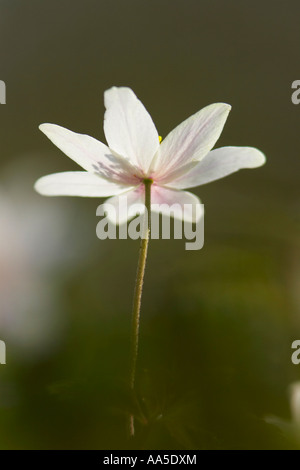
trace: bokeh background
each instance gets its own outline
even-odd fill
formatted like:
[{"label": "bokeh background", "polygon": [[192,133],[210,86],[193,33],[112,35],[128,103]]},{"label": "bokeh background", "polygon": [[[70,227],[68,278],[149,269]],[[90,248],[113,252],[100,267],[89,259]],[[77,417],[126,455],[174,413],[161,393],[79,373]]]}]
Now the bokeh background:
[{"label": "bokeh background", "polygon": [[[300,379],[300,367],[291,363],[291,342],[300,338],[300,252],[299,237],[300,107],[291,103],[291,83],[300,77],[299,0],[83,0],[0,0],[0,79],[7,83],[7,104],[0,107],[0,338],[7,343],[7,365],[0,365],[0,448],[5,449],[276,449],[300,448],[294,415],[290,408],[290,384]],[[266,153],[269,162],[260,169],[243,171],[194,191],[205,205],[205,245],[201,251],[185,251],[183,241],[152,240],[150,247],[143,299],[138,374],[138,393],[147,422],[137,424],[137,437],[131,442],[126,437],[126,415],[135,407],[127,388],[131,307],[139,243],[131,240],[98,241],[95,230],[98,220],[95,213],[100,200],[75,198],[43,198],[32,191],[34,182],[39,176],[58,171],[77,170],[77,166],[49,142],[37,128],[41,122],[52,122],[103,140],[103,91],[113,85],[129,85],[147,107],[162,137],[201,107],[217,101],[229,102],[233,107],[218,145],[247,145],[257,147]]]}]

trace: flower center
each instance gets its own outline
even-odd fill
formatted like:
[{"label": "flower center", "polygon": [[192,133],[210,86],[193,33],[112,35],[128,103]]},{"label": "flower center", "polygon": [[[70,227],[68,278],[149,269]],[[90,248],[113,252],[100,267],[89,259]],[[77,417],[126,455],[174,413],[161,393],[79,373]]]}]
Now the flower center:
[{"label": "flower center", "polygon": [[153,179],[151,178],[144,178],[143,180],[143,184],[146,185],[151,185],[153,183]]}]

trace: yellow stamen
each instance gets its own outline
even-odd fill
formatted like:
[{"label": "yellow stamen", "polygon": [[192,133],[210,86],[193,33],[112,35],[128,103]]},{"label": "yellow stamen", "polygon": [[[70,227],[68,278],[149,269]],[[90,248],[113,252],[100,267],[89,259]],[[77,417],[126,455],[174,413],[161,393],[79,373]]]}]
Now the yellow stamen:
[{"label": "yellow stamen", "polygon": [[161,136],[157,136],[159,137],[159,141],[161,144],[162,139],[163,140]]}]

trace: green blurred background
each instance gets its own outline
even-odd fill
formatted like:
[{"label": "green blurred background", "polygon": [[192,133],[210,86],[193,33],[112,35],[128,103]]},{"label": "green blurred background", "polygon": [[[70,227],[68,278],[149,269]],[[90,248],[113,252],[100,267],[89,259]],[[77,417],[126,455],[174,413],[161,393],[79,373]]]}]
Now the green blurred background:
[{"label": "green blurred background", "polygon": [[[291,364],[291,341],[300,338],[300,252],[299,237],[300,107],[291,103],[291,83],[300,77],[300,5],[298,0],[84,0],[0,0],[0,79],[7,83],[7,104],[0,106],[0,338],[7,343],[7,365],[0,365],[0,448],[7,449],[222,449],[299,448],[290,412],[289,385],[300,378],[300,366]],[[42,175],[79,168],[47,140],[37,128],[41,122],[52,122],[103,140],[103,91],[113,85],[129,85],[147,107],[162,137],[201,107],[217,101],[229,102],[233,108],[217,146],[240,145],[259,147],[269,158],[265,167],[244,171],[195,190],[205,205],[205,245],[201,251],[185,251],[183,241],[152,240],[150,247],[143,299],[137,384],[147,424],[137,424],[137,436],[133,442],[126,438],[126,415],[134,406],[127,389],[131,305],[139,243],[131,240],[100,241],[96,237],[96,208],[102,200],[74,198],[42,198],[31,189],[35,180]]]}]

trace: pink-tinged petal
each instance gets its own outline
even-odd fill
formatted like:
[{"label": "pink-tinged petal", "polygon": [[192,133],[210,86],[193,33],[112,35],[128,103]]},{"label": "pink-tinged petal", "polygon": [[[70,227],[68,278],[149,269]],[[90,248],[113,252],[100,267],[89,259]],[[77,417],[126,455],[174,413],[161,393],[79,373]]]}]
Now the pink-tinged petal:
[{"label": "pink-tinged petal", "polygon": [[42,124],[39,127],[42,132],[61,150],[69,157],[86,170],[90,172],[97,173],[107,178],[123,183],[134,184],[134,175],[137,171],[127,160],[115,154],[105,145],[99,141],[87,135],[76,133],[57,125],[51,124]]},{"label": "pink-tinged petal", "polygon": [[161,154],[158,160],[157,158],[155,172],[157,177],[163,177],[193,160],[199,161],[213,148],[221,133],[230,110],[231,106],[224,103],[218,103],[207,106],[183,122],[172,131],[168,135],[161,143]]},{"label": "pink-tinged petal", "polygon": [[104,131],[109,147],[118,154],[126,158],[134,165],[139,167],[142,171],[147,172],[151,162],[159,146],[159,137],[156,129],[151,117],[143,105],[138,99],[131,89],[126,87],[113,87],[104,93],[104,99],[106,110],[104,118]]},{"label": "pink-tinged petal", "polygon": [[151,210],[154,212],[158,212],[164,215],[170,216],[170,215],[177,219],[186,221],[187,222],[197,222],[203,215],[203,206],[199,198],[194,194],[184,191],[180,191],[154,185],[151,187]]},{"label": "pink-tinged petal", "polygon": [[190,162],[178,168],[176,168],[171,171],[167,172],[164,176],[160,177],[154,177],[158,185],[167,186],[168,186],[169,181],[171,183],[176,180],[176,181],[188,173],[190,173],[192,169],[196,167],[200,163],[197,161],[190,161]]},{"label": "pink-tinged petal", "polygon": [[209,152],[196,166],[186,173],[172,180],[165,180],[164,183],[169,187],[180,189],[190,188],[205,184],[224,177],[241,169],[246,168],[254,168],[259,167],[265,163],[266,159],[265,155],[262,152],[255,148],[249,147],[223,147]]},{"label": "pink-tinged petal", "polygon": [[130,188],[128,185],[122,185],[111,182],[106,179],[94,174],[87,172],[63,172],[45,176],[39,179],[35,184],[35,190],[42,195],[47,196],[71,196],[94,197],[106,197],[122,193]]},{"label": "pink-tinged petal", "polygon": [[132,190],[126,192],[118,196],[112,197],[107,200],[103,205],[103,209],[107,214],[107,219],[111,222],[116,225],[122,224],[133,218],[136,214],[134,211],[135,207],[137,207],[139,213],[143,213],[145,208],[144,204],[145,200],[144,185],[140,185],[140,186]]}]

